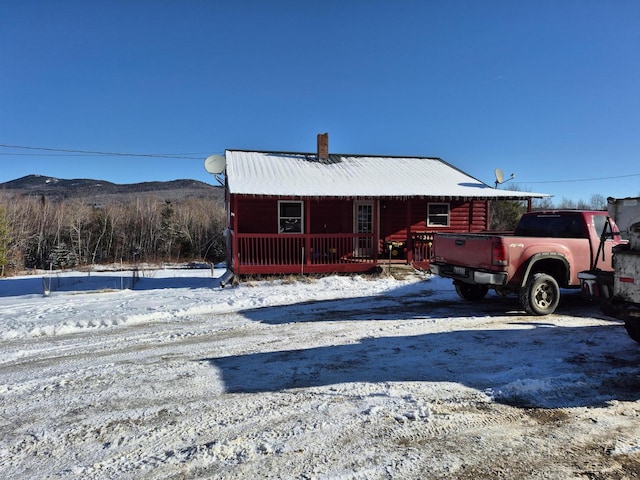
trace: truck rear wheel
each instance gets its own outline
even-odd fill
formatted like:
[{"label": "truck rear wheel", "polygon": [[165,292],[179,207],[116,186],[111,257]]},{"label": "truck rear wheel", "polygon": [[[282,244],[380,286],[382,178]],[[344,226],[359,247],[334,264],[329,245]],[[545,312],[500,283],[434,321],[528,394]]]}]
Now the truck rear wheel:
[{"label": "truck rear wheel", "polygon": [[557,281],[551,276],[544,273],[537,273],[529,277],[524,287],[520,292],[519,297],[520,301],[526,312],[532,315],[547,315],[553,313],[558,306],[560,295],[560,291]]},{"label": "truck rear wheel", "polygon": [[470,301],[479,301],[483,299],[486,295],[488,291],[488,287],[484,285],[467,284],[462,282],[454,282],[454,285],[459,296],[464,299]]},{"label": "truck rear wheel", "polygon": [[639,343],[640,343],[640,320],[635,318],[631,319],[625,319],[625,328],[630,338]]}]

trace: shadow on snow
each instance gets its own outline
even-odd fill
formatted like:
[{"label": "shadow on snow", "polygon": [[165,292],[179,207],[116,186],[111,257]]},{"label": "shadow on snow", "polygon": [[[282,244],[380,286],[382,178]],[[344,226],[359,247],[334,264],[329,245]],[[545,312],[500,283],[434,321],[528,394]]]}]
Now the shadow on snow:
[{"label": "shadow on snow", "polygon": [[[356,343],[323,346],[204,359],[220,371],[227,391],[236,393],[269,392],[355,382],[453,382],[484,392],[499,402],[511,405],[549,408],[603,405],[612,400],[640,400],[640,347],[627,336],[622,324],[616,320],[605,326],[564,327],[556,314],[550,317],[525,317],[516,299],[493,297],[476,304],[444,299],[438,300],[385,297],[377,298],[340,300],[247,310],[241,313],[253,320],[270,324],[402,319],[410,322],[417,319],[448,318],[453,323],[456,317],[513,317],[512,329],[469,329],[408,336],[363,337]],[[597,307],[584,304],[577,294],[572,292],[563,298],[557,315],[580,315],[597,317]]]}]

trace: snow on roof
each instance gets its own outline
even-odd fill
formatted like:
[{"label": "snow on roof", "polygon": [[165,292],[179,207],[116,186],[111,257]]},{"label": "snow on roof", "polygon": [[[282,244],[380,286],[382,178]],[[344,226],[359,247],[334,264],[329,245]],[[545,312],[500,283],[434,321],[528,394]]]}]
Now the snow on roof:
[{"label": "snow on roof", "polygon": [[549,196],[544,194],[495,189],[463,172],[438,158],[412,157],[393,157],[331,154],[327,159],[318,159],[316,154],[226,150],[226,174],[230,194],[281,196],[356,197],[426,197],[459,198],[493,198],[518,199],[539,198]]}]

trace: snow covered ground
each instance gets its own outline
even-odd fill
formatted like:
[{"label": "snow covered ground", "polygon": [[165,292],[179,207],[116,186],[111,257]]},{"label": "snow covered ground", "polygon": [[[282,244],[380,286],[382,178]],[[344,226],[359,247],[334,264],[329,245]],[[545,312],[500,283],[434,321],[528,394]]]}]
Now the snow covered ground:
[{"label": "snow covered ground", "polygon": [[0,280],[0,477],[15,479],[54,478],[102,479],[233,478],[373,479],[386,478],[507,478],[610,479],[637,478],[640,471],[640,346],[628,338],[621,323],[602,316],[595,307],[583,304],[577,292],[565,292],[557,313],[547,317],[525,317],[515,298],[491,296],[479,304],[460,302],[448,280],[416,275],[399,280],[389,276],[334,276],[318,279],[250,281],[222,289],[217,286],[224,270],[163,269],[144,271],[132,289],[130,272],[70,272],[45,278],[35,275]]}]

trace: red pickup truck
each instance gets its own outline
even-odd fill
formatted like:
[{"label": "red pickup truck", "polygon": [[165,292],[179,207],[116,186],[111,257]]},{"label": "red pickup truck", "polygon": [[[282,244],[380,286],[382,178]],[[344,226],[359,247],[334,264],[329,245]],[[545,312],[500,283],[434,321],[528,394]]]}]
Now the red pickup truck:
[{"label": "red pickup truck", "polygon": [[453,279],[456,291],[463,299],[477,301],[483,299],[491,286],[500,294],[517,293],[526,312],[533,315],[553,314],[559,302],[561,288],[579,288],[581,284],[577,273],[591,268],[598,256],[609,260],[602,263],[611,266],[611,249],[621,241],[619,234],[600,242],[603,231],[618,232],[618,228],[612,224],[605,230],[606,222],[613,222],[604,211],[561,210],[524,213],[513,234],[499,235],[490,233],[468,234],[439,233],[434,235],[430,268],[432,274]]}]

